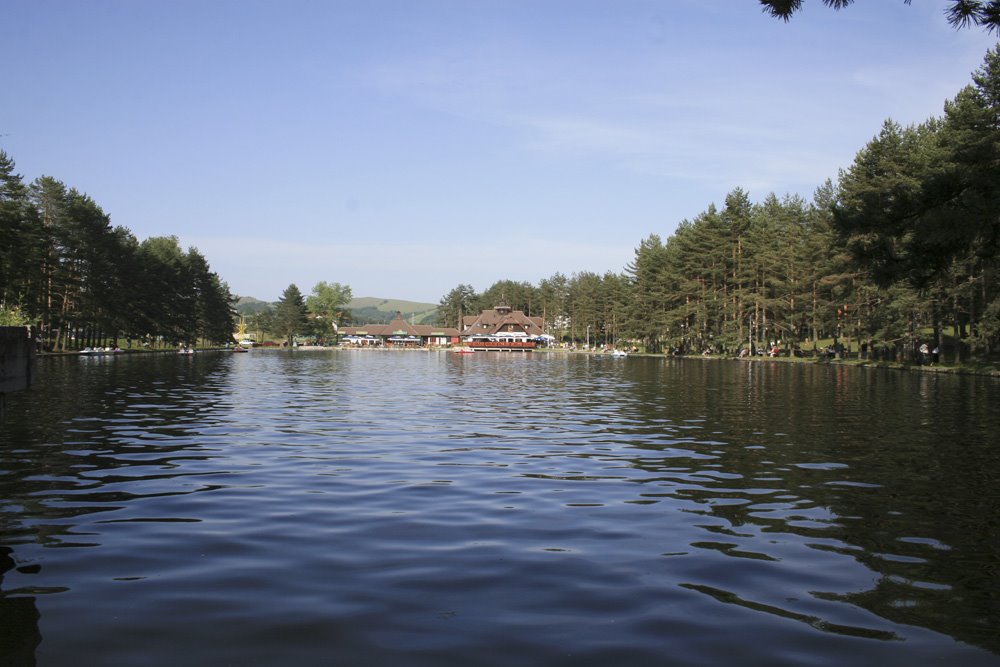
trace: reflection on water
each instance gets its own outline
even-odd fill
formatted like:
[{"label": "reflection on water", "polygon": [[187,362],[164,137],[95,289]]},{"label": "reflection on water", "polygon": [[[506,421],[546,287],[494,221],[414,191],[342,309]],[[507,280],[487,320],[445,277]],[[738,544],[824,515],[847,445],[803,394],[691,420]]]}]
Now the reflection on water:
[{"label": "reflection on water", "polygon": [[[16,567],[9,548],[0,546],[0,620],[0,657],[4,660],[3,664],[20,664],[25,665],[34,663],[34,649],[41,640],[37,625],[39,616],[33,595],[4,595],[3,580],[4,574]],[[38,572],[36,567],[27,566],[19,568],[21,572],[29,573]]]},{"label": "reflection on water", "polygon": [[211,354],[44,360],[39,386],[9,399],[8,421],[0,429],[0,661],[61,665],[84,653],[105,665],[253,663],[419,664],[924,664],[938,660],[1000,664],[1000,576],[997,381],[818,365],[544,355],[450,355],[442,352],[254,352],[248,355]]}]

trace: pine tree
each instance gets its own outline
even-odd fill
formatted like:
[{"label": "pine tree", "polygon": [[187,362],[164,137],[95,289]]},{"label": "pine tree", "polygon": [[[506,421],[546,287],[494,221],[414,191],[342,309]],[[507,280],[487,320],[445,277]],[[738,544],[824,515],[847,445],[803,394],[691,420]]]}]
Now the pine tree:
[{"label": "pine tree", "polygon": [[31,213],[28,190],[19,174],[15,173],[15,162],[4,152],[0,150],[0,308],[22,309],[27,305],[25,299],[34,271],[30,260],[36,253],[37,236],[31,226]]},{"label": "pine tree", "polygon": [[479,297],[472,286],[467,284],[460,284],[441,299],[438,305],[436,318],[438,323],[445,327],[452,327],[461,329],[462,324],[461,320],[464,316],[478,314],[474,309],[475,304],[479,302]]},{"label": "pine tree", "polygon": [[[949,24],[955,28],[966,28],[972,26],[984,27],[989,32],[1000,30],[1000,0],[951,0],[945,11],[945,16]],[[802,0],[759,0],[766,13],[773,17],[781,19],[787,22],[802,7]],[[823,0],[823,4],[838,10],[853,4],[854,0]],[[904,0],[904,4],[910,4],[910,0]]]},{"label": "pine tree", "polygon": [[308,312],[302,294],[294,282],[285,289],[275,308],[274,319],[274,326],[277,332],[281,333],[290,347],[294,342],[295,334],[304,331],[308,325]]}]

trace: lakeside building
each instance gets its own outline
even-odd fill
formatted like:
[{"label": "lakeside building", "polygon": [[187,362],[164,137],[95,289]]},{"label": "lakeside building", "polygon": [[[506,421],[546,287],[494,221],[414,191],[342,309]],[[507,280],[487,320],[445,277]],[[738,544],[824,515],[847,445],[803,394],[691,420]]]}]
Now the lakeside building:
[{"label": "lakeside building", "polygon": [[529,351],[536,348],[540,343],[545,344],[550,337],[544,333],[544,319],[540,317],[531,317],[501,301],[495,308],[482,311],[480,315],[463,317],[461,325],[462,329],[461,337],[470,350],[480,351]]},{"label": "lakeside building", "polygon": [[445,346],[462,342],[471,349],[505,351],[527,351],[547,342],[551,337],[544,334],[544,318],[527,316],[521,310],[514,310],[504,302],[500,302],[495,308],[482,311],[478,316],[467,316],[462,318],[461,329],[431,325],[421,325],[408,323],[399,311],[389,324],[373,324],[345,327],[340,330],[343,341],[349,345],[361,347],[395,347],[399,348]]},{"label": "lakeside building", "polygon": [[366,347],[408,347],[445,346],[459,341],[459,331],[452,327],[442,327],[434,325],[411,324],[404,319],[401,313],[397,312],[394,318],[387,324],[371,324],[341,328],[340,334],[348,344]]},{"label": "lakeside building", "polygon": [[462,329],[461,336],[466,339],[470,339],[474,336],[501,336],[505,335],[526,336],[532,338],[539,338],[544,336],[544,319],[540,317],[529,317],[519,310],[514,310],[502,300],[495,308],[483,311],[477,316],[466,316],[462,318]]}]

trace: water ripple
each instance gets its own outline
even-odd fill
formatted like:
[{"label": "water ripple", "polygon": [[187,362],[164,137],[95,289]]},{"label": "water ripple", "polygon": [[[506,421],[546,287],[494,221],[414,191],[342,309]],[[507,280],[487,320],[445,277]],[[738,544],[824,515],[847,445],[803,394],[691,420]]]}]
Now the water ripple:
[{"label": "water ripple", "polygon": [[[335,656],[341,664],[765,664],[924,663],[942,659],[996,665],[1000,619],[990,591],[1000,590],[995,551],[981,529],[998,516],[998,453],[989,444],[1000,423],[992,408],[1000,392],[986,381],[870,373],[830,367],[550,355],[452,355],[427,352],[255,352],[249,355],[121,358],[101,364],[47,361],[39,388],[11,400],[0,455],[0,581],[0,614],[16,608],[18,638],[42,663],[59,664],[85,653],[108,665],[322,662]],[[913,412],[939,415],[930,431]]]}]

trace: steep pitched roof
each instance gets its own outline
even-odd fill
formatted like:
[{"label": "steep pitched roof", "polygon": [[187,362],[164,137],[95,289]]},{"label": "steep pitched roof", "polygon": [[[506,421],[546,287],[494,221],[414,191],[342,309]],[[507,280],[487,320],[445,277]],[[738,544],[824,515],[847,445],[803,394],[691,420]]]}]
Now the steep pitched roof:
[{"label": "steep pitched roof", "polygon": [[396,315],[387,326],[392,335],[418,336],[415,326],[409,323],[402,317],[401,313],[397,311]]},{"label": "steep pitched roof", "polygon": [[544,333],[544,319],[539,317],[529,317],[519,310],[512,310],[508,307],[502,305],[493,309],[485,310],[478,316],[468,316],[463,318],[462,336],[467,337],[475,335],[491,335],[508,331],[522,331],[530,336],[537,336]]}]

